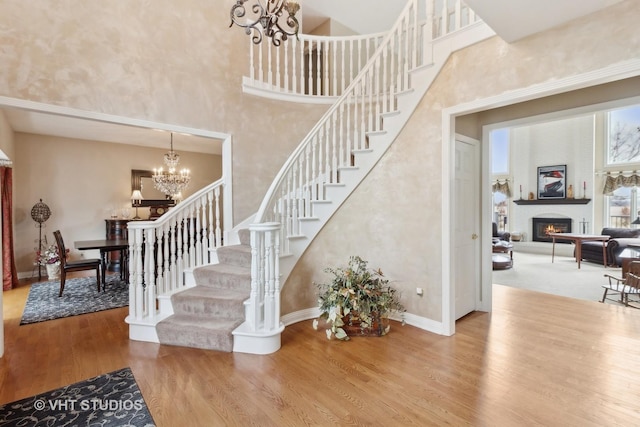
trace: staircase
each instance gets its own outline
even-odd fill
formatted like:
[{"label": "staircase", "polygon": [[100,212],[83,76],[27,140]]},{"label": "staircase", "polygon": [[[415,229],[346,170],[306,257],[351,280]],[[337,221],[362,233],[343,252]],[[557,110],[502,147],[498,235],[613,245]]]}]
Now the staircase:
[{"label": "staircase", "polygon": [[232,332],[245,320],[244,311],[244,303],[249,297],[251,285],[251,252],[248,229],[239,232],[240,244],[222,247],[217,249],[219,263],[198,268],[193,272],[197,285],[170,296],[174,314],[159,322],[156,327],[160,344],[199,348],[229,352],[233,351],[233,339]]},{"label": "staircase", "polygon": [[[306,249],[331,217],[374,167],[399,134],[452,52],[494,35],[482,22],[472,22],[454,37],[443,37],[433,40],[435,18],[432,9],[427,10],[427,21],[419,22],[418,0],[409,0],[404,11],[355,78],[291,155],[274,180],[248,230],[239,231],[239,245],[221,246],[219,226],[220,194],[224,181],[186,200],[155,224],[134,224],[130,233],[130,316],[130,338],[172,345],[268,355],[280,349],[280,335],[284,328],[280,312],[280,288]],[[185,221],[191,224],[194,210],[197,214],[193,227],[185,227]],[[214,256],[207,262],[206,253],[217,255],[217,264]],[[446,10],[439,20],[445,22]],[[233,202],[227,196],[224,204]],[[155,309],[158,300],[161,308]]]}]

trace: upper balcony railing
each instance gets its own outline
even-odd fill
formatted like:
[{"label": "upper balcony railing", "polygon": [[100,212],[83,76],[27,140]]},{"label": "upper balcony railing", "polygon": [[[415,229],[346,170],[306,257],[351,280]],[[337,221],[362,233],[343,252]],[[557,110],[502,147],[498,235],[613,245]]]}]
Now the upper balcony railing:
[{"label": "upper balcony railing", "polygon": [[[270,43],[254,45],[248,37],[250,56],[248,76],[243,77],[244,92],[279,99],[310,103],[333,103],[351,83],[379,46],[387,32],[375,34],[339,37],[302,34],[297,39],[294,37],[277,47]],[[423,19],[419,22],[420,32],[429,41],[446,35],[477,21],[476,15],[461,0],[425,0],[426,12]]]}]

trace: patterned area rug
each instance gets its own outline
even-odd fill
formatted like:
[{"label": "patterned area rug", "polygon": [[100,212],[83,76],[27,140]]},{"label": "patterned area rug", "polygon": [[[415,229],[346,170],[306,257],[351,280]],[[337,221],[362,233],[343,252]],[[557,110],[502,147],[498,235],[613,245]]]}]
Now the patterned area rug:
[{"label": "patterned area rug", "polygon": [[143,398],[130,368],[124,368],[119,370],[24,399],[9,403],[0,406],[0,426],[83,426],[119,427],[126,426],[156,426]]},{"label": "patterned area rug", "polygon": [[63,296],[59,298],[59,280],[35,283],[31,287],[20,324],[23,325],[72,316],[127,306],[129,302],[128,291],[128,285],[120,280],[117,275],[107,276],[106,290],[98,292],[94,277],[85,277],[66,280]]}]

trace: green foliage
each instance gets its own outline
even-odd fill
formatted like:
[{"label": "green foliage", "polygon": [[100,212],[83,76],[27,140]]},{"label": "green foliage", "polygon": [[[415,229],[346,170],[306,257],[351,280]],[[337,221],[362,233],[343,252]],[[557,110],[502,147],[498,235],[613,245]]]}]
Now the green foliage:
[{"label": "green foliage", "polygon": [[[405,310],[399,299],[399,295],[396,289],[392,288],[380,269],[372,270],[367,267],[368,263],[357,256],[351,256],[347,268],[325,268],[325,272],[332,274],[333,278],[329,284],[316,284],[319,291],[319,298],[318,302],[321,313],[320,318],[325,319],[332,326],[326,330],[328,339],[334,337],[343,340],[349,340],[348,336],[343,328],[345,316],[356,314],[363,329],[371,326],[376,316],[386,319],[391,311],[404,312]],[[317,318],[314,322],[314,328],[317,328],[318,323]]]}]

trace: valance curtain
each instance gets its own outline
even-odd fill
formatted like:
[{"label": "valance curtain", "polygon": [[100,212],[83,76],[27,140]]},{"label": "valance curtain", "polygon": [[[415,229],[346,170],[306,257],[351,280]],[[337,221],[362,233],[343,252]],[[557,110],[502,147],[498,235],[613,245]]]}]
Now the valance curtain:
[{"label": "valance curtain", "polygon": [[492,186],[492,192],[499,192],[504,194],[508,197],[511,197],[509,182],[508,180],[502,183],[498,180]]},{"label": "valance curtain", "polygon": [[640,175],[634,173],[626,177],[624,174],[619,174],[616,176],[607,175],[603,191],[603,194],[608,196],[612,195],[615,190],[622,187],[631,187],[635,186],[640,187]]},{"label": "valance curtain", "polygon": [[9,290],[18,285],[18,279],[13,248],[12,199],[12,167],[0,166],[0,187],[1,191],[0,200],[1,219],[2,223],[2,252],[3,274],[3,290]]}]

